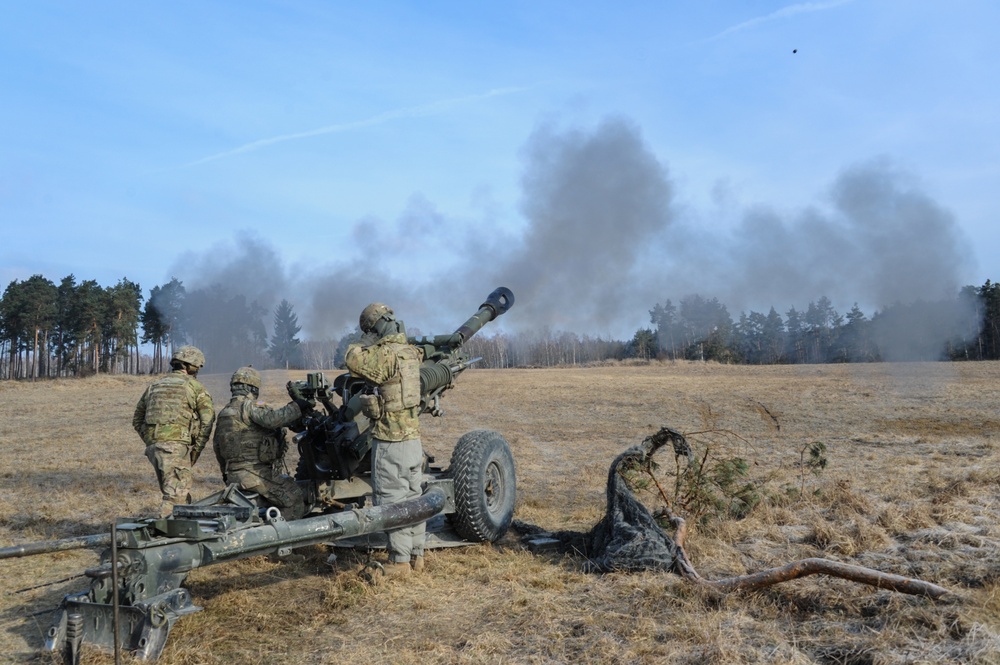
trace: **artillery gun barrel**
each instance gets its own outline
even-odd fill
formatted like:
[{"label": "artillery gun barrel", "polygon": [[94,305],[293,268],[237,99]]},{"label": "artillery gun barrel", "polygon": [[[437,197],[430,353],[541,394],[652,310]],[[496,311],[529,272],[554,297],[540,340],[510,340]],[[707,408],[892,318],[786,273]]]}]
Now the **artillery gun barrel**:
[{"label": "artillery gun barrel", "polygon": [[506,313],[514,305],[514,296],[511,290],[505,287],[497,287],[487,298],[476,313],[450,335],[440,335],[432,337],[408,338],[409,343],[419,346],[424,350],[425,360],[420,369],[421,396],[435,395],[442,390],[450,387],[458,374],[478,359],[472,360],[460,352],[460,347],[489,322]]},{"label": "artillery gun barrel", "polygon": [[455,335],[460,335],[463,343],[474,335],[488,323],[506,312],[514,304],[514,296],[511,290],[505,287],[499,287],[491,293],[480,307],[479,311],[471,317],[455,331]]},{"label": "artillery gun barrel", "polygon": [[92,547],[105,547],[111,544],[111,534],[95,534],[93,535],[67,538],[49,541],[37,542],[0,548],[0,559],[13,558]]}]

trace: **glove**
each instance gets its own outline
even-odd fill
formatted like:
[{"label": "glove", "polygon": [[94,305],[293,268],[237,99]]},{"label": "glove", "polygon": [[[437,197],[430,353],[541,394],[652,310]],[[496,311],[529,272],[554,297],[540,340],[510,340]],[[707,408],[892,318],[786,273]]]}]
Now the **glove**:
[{"label": "glove", "polygon": [[286,386],[287,391],[292,401],[306,400],[305,396],[301,388],[293,382],[289,381]]},{"label": "glove", "polygon": [[309,399],[311,400],[304,399],[300,397],[300,398],[293,400],[299,407],[303,414],[309,413],[315,408],[316,404],[315,400]]},{"label": "glove", "polygon": [[192,447],[190,455],[191,463],[192,467],[196,463],[200,456],[202,451],[202,449]]}]

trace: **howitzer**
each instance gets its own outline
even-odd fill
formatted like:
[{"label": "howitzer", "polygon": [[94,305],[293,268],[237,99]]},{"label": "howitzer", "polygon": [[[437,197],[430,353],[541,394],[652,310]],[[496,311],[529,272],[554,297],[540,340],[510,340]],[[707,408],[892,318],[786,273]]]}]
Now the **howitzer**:
[{"label": "howitzer", "polygon": [[[421,350],[424,358],[420,370],[422,413],[430,413],[435,416],[442,415],[439,405],[439,399],[442,393],[453,386],[455,378],[462,372],[480,359],[471,357],[462,351],[462,345],[488,323],[505,313],[514,305],[514,295],[507,287],[499,287],[490,294],[477,312],[450,335],[408,337],[408,342]],[[323,373],[310,373],[305,381],[294,382],[295,387],[308,398],[321,400],[330,412],[337,410],[328,404],[333,392]],[[333,387],[335,392],[342,394],[346,406],[363,381],[344,373],[337,378]]]},{"label": "howitzer", "polygon": [[[384,506],[371,506],[371,420],[361,411],[361,397],[369,387],[365,381],[346,372],[330,383],[317,371],[295,387],[324,406],[303,418],[304,430],[294,438],[300,453],[295,476],[310,508],[305,518],[289,521],[255,495],[241,493],[235,485],[191,505],[177,505],[169,518],[119,521],[110,533],[2,548],[0,558],[109,545],[98,566],[85,571],[92,583],[87,591],[66,596],[45,641],[50,650],[64,649],[69,661],[77,660],[82,642],[129,649],[142,659],[155,659],[162,650],[172,625],[180,617],[199,610],[182,584],[192,569],[260,554],[288,555],[293,548],[339,541],[419,523],[441,515],[461,538],[470,542],[494,542],[505,534],[513,517],[516,487],[515,465],[507,441],[496,431],[477,430],[466,433],[455,444],[447,470],[435,466],[433,458],[425,457],[424,492],[420,497]],[[513,305],[513,293],[502,287],[495,290],[472,316],[452,334],[408,340],[423,350],[421,373],[421,412],[440,416],[439,398],[473,362],[462,350],[463,343]]]},{"label": "howitzer", "polygon": [[[304,419],[304,430],[294,438],[300,454],[295,478],[304,491],[310,510],[322,512],[350,502],[362,502],[371,491],[370,477],[372,420],[364,413],[361,397],[372,389],[368,381],[348,373],[338,375],[330,387],[323,375],[314,372],[296,386],[299,390],[324,404],[325,413],[316,413]],[[433,466],[434,460],[428,457],[425,467],[425,477],[455,479],[454,510],[450,515],[451,525],[463,539],[475,541],[494,541],[503,535],[510,523],[515,497],[514,465],[506,441],[496,432],[472,432],[461,438],[452,455],[448,472]],[[478,360],[465,352],[462,346],[487,324],[508,311],[514,304],[514,294],[503,286],[492,292],[475,313],[451,334],[407,339],[421,350],[423,359],[420,369],[422,414],[441,416],[440,399],[444,392],[453,387],[456,377]],[[341,406],[334,405],[332,395],[340,395]]]}]

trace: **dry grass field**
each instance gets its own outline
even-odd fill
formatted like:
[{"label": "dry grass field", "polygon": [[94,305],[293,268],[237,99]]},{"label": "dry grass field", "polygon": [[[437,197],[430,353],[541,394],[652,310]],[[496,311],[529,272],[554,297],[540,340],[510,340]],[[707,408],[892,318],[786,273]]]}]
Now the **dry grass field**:
[{"label": "dry grass field", "polygon": [[[202,611],[177,622],[160,662],[185,664],[378,662],[395,663],[771,663],[782,664],[999,663],[1000,648],[1000,363],[762,367],[680,363],[542,370],[469,371],[444,398],[445,417],[424,420],[424,448],[445,463],[458,436],[471,429],[494,428],[510,441],[518,471],[517,519],[551,529],[588,530],[603,514],[607,469],[616,455],[666,424],[688,434],[695,448],[745,455],[764,499],[745,517],[691,524],[688,551],[701,576],[712,579],[756,571],[806,557],[823,557],[932,581],[956,592],[947,602],[905,595],[817,575],[757,591],[718,594],[663,573],[589,575],[580,558],[527,551],[513,531],[501,543],[430,552],[424,575],[368,587],[352,571],[366,553],[341,550],[332,570],[324,546],[305,548],[306,562],[277,564],[262,556],[194,571],[186,584]],[[131,425],[132,410],[147,378],[95,377],[38,383],[0,382],[0,546],[105,531],[116,516],[149,515],[158,505],[154,476]],[[69,577],[97,563],[94,550],[0,561],[0,662],[50,662],[39,650],[54,608],[65,593],[86,588],[86,577],[17,593],[12,591]],[[221,477],[209,452],[195,468],[197,497],[220,489]],[[799,465],[803,447],[818,442],[826,446],[827,468],[816,476]],[[284,382],[305,373],[265,372],[265,399],[284,403]],[[227,375],[202,376],[220,409],[227,399]],[[84,663],[112,663],[111,655],[91,649],[84,653]]]}]

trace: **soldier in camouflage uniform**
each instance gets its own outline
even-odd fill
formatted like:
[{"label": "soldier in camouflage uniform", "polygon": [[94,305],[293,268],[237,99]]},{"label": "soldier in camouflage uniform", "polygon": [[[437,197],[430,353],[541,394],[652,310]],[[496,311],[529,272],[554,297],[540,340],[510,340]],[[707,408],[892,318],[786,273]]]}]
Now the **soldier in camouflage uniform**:
[{"label": "soldier in camouflage uniform", "polygon": [[196,377],[205,360],[203,353],[194,346],[183,346],[175,350],[170,361],[172,372],[151,384],[144,392],[136,406],[133,418],[133,426],[146,445],[146,455],[155,469],[162,496],[159,516],[164,517],[171,515],[174,504],[191,502],[190,490],[193,480],[191,469],[209,440],[215,418],[215,413],[212,398]]},{"label": "soldier in camouflage uniform", "polygon": [[[370,344],[353,344],[348,347],[344,363],[354,375],[362,377],[377,389],[365,401],[365,414],[374,420],[372,460],[373,499],[376,505],[389,504],[419,496],[421,492],[424,458],[419,434],[421,352],[415,346],[408,344],[403,323],[396,320],[392,310],[382,303],[373,303],[364,309],[360,317],[360,328],[367,335],[378,339]],[[390,563],[385,569],[387,575],[404,575],[423,568],[425,523],[387,531]]]},{"label": "soldier in camouflage uniform", "polygon": [[261,387],[261,376],[253,367],[243,367],[234,372],[230,383],[232,398],[219,414],[212,446],[226,482],[237,484],[241,490],[257,493],[270,504],[280,509],[285,520],[300,519],[305,513],[303,494],[294,479],[278,470],[282,464],[286,446],[282,428],[295,425],[315,404],[303,398],[289,383],[289,391],[294,399],[282,408],[274,409],[256,401]]}]

